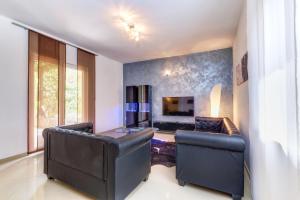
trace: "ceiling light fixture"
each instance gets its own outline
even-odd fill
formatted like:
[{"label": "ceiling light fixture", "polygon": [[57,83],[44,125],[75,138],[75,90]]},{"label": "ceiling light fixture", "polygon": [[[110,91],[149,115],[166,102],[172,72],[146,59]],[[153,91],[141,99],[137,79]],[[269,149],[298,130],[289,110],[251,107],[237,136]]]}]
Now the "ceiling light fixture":
[{"label": "ceiling light fixture", "polygon": [[133,41],[139,42],[140,40],[141,34],[137,27],[134,23],[131,23],[123,18],[120,18],[122,24],[125,30],[128,34],[130,39],[135,40]]}]

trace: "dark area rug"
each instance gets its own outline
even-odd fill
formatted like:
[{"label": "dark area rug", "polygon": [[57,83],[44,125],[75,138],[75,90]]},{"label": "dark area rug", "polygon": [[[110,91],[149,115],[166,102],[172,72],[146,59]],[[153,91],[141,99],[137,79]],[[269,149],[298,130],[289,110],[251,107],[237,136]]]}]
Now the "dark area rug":
[{"label": "dark area rug", "polygon": [[176,147],[175,142],[169,142],[163,141],[156,139],[152,139],[151,142],[151,163],[152,167],[154,165],[160,164],[168,167],[172,167],[176,165]]}]

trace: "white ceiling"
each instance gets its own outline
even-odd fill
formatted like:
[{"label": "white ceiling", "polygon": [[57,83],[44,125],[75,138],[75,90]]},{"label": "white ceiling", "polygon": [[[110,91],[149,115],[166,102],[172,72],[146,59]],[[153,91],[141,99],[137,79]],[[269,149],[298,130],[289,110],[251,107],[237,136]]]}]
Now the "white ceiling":
[{"label": "white ceiling", "polygon": [[[235,34],[240,14],[244,0],[122,0],[22,0],[0,0],[0,14],[75,44],[124,63],[150,59],[185,54],[229,47],[231,47]],[[136,43],[128,38],[127,34],[122,28],[118,19],[120,12],[131,12],[132,20],[142,31],[142,38],[140,42]]]}]

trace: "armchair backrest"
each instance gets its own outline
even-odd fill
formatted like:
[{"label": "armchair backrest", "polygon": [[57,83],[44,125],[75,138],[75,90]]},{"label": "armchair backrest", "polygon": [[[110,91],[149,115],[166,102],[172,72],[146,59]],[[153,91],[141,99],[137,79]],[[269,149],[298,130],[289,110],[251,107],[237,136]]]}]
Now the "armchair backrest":
[{"label": "armchair backrest", "polygon": [[70,130],[59,128],[49,128],[45,129],[43,133],[45,141],[45,152],[47,156],[47,160],[52,160],[56,162],[60,163],[68,167],[71,167],[90,175],[94,176],[100,179],[105,180],[107,176],[106,172],[107,156],[106,150],[108,145],[106,141],[95,137],[91,134],[83,132]]},{"label": "armchair backrest", "polygon": [[83,123],[68,125],[61,126],[58,128],[71,130],[85,132],[89,133],[93,133],[93,123],[87,122],[88,123]]},{"label": "armchair backrest", "polygon": [[197,131],[210,132],[219,133],[230,134],[228,135],[235,134],[239,134],[239,131],[231,121],[229,118],[221,118],[205,117],[201,117],[197,116],[196,118],[195,116],[195,130]]},{"label": "armchair backrest", "polygon": [[223,118],[219,118],[205,117],[197,117],[199,116],[195,117],[195,130],[198,131],[210,132],[214,132],[218,133],[222,131],[221,130],[223,126]]},{"label": "armchair backrest", "polygon": [[236,127],[233,123],[229,118],[223,118],[223,125],[221,131],[223,133],[230,134],[228,135],[236,134],[240,134],[239,130]]}]

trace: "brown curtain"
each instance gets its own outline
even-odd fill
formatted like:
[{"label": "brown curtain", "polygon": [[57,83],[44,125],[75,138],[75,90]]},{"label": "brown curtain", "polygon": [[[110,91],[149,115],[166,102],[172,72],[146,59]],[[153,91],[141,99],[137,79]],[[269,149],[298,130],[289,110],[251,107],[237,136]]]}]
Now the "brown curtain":
[{"label": "brown curtain", "polygon": [[38,77],[37,79],[38,73],[38,34],[34,32],[30,31],[29,31],[28,62],[28,116],[28,152],[33,152],[37,150],[37,101],[38,81]]},{"label": "brown curtain", "polygon": [[79,48],[77,52],[78,76],[78,95],[79,121],[82,122],[93,122],[94,124],[95,118],[95,55],[80,49]]},{"label": "brown curtain", "polygon": [[59,43],[59,117],[59,125],[64,125],[65,123],[65,88],[66,70],[66,45],[62,43]]},{"label": "brown curtain", "polygon": [[65,45],[56,40],[50,38],[34,32],[29,31],[29,88],[28,112],[29,114],[28,125],[28,153],[43,149],[44,146],[42,134],[43,129],[49,127],[56,126],[64,123],[64,97],[65,63],[66,58],[65,49]]}]

